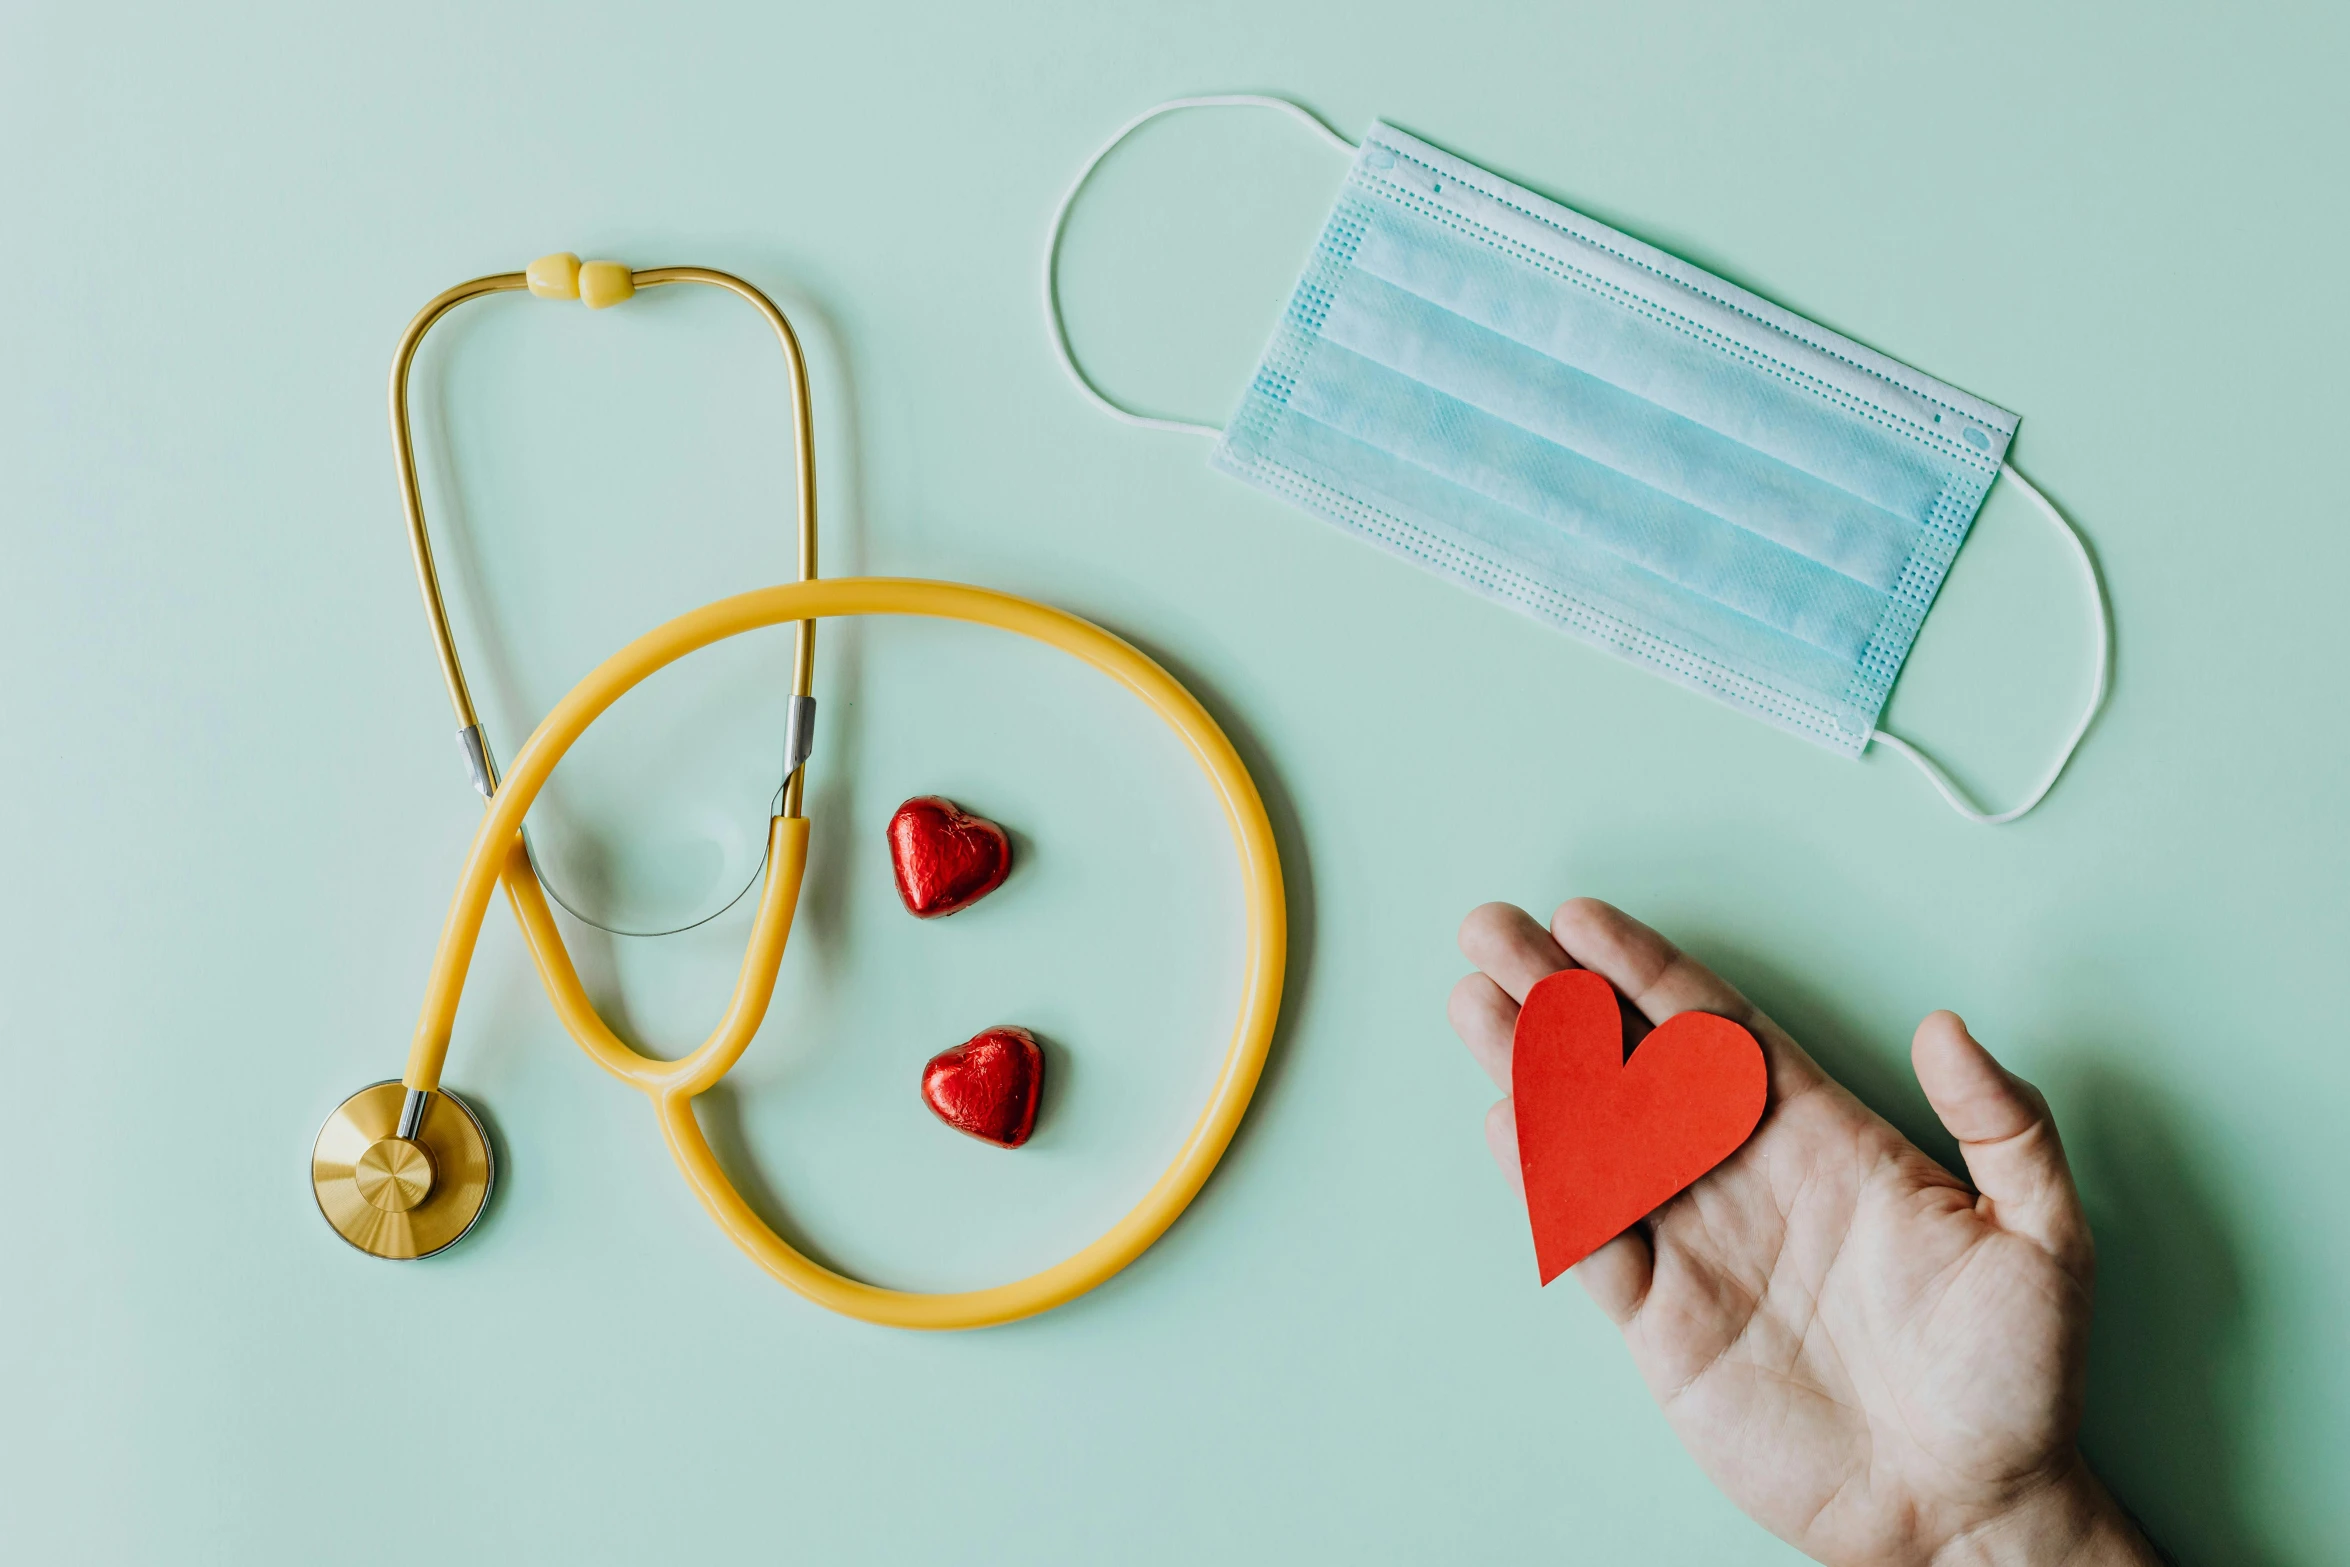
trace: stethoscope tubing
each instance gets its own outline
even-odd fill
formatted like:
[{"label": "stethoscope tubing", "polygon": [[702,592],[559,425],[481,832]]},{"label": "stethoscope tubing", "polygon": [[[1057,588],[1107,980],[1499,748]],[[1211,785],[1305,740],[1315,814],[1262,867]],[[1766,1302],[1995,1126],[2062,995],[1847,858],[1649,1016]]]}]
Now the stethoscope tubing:
[{"label": "stethoscope tubing", "polygon": [[[1016,1320],[1064,1303],[1118,1272],[1163,1234],[1205,1183],[1233,1136],[1261,1074],[1278,1015],[1286,961],[1286,914],[1278,851],[1259,793],[1228,737],[1191,693],[1139,649],[1080,617],[1034,601],[976,586],[914,579],[836,578],[778,585],[724,599],[677,617],[621,648],[554,706],[514,758],[475,834],[436,951],[404,1078],[410,1091],[437,1090],[462,992],[492,892],[504,881],[551,1001],[590,1057],[651,1097],[672,1155],[710,1216],[767,1272],[818,1304],[886,1326],[957,1330]],[[1238,1018],[1216,1081],[1171,1164],[1137,1204],[1095,1241],[1059,1264],[1021,1280],[968,1292],[921,1293],[870,1285],[824,1268],[784,1242],[734,1190],[699,1127],[690,1100],[723,1076],[760,1025],[771,996],[805,865],[808,821],[789,810],[771,823],[771,866],[732,1007],[717,1031],[698,1050],[673,1062],[643,1056],[611,1032],[585,996],[521,844],[519,829],[534,799],[566,752],[619,697],[662,667],[725,638],[779,624],[878,614],[919,616],[995,627],[1053,646],[1099,669],[1130,691],[1175,731],[1210,782],[1233,838],[1244,888],[1245,956]]]}]

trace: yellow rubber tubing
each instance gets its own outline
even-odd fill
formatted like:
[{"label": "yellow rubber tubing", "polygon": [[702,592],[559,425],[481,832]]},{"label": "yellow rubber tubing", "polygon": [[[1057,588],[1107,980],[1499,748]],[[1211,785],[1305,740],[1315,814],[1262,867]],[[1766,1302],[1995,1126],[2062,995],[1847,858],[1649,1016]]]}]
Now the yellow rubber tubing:
[{"label": "yellow rubber tubing", "polygon": [[[437,1088],[455,1016],[492,891],[502,880],[556,1013],[594,1061],[650,1097],[672,1155],[708,1213],[747,1255],[786,1285],[820,1305],[877,1324],[927,1330],[972,1328],[1016,1320],[1053,1308],[1102,1283],[1147,1249],[1188,1206],[1226,1149],[1259,1080],[1277,1018],[1286,962],[1286,914],[1277,848],[1258,791],[1226,736],[1190,693],[1141,651],[1087,621],[1040,603],[967,585],[906,579],[839,578],[776,586],[724,599],[670,621],[618,651],[556,704],[517,754],[475,836],[437,949],[404,1080],[411,1088]],[[708,1145],[690,1104],[732,1066],[765,1015],[804,873],[809,825],[804,818],[780,817],[771,822],[770,867],[737,989],[725,1019],[699,1049],[674,1063],[642,1056],[603,1024],[579,981],[519,839],[522,819],[562,755],[617,698],[662,667],[724,638],[779,623],[874,614],[914,615],[991,626],[1053,646],[1103,671],[1144,702],[1180,737],[1214,789],[1233,837],[1243,881],[1246,952],[1240,1009],[1229,1047],[1205,1106],[1169,1166],[1130,1212],[1083,1250],[1036,1275],[983,1290],[932,1294],[880,1288],[825,1269],[788,1245],[741,1199]]]}]

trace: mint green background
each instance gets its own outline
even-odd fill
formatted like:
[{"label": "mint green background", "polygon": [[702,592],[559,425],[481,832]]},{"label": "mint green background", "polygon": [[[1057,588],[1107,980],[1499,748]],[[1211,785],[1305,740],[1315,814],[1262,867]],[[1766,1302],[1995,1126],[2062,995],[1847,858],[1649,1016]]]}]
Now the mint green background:
[{"label": "mint green background", "polygon": [[[2344,667],[2345,25],[2321,7],[1266,4],[1178,7],[250,7],[223,17],[15,3],[0,18],[0,527],[1,902],[0,1535],[14,1561],[796,1560],[1781,1562],[1791,1556],[1717,1498],[1662,1425],[1605,1323],[1570,1286],[1543,1293],[1477,1126],[1490,1092],[1443,1026],[1455,921],[1478,900],[1604,894],[1656,921],[1750,990],[1878,1107],[1928,1137],[1904,1048],[1920,1014],[1950,1004],[2055,1101],[2095,1209],[2103,1267],[2088,1448],[2184,1561],[2314,1565],[2350,1556],[2350,1228],[2343,1223]],[[562,1038],[494,912],[450,1071],[495,1125],[504,1184],[480,1232],[424,1266],[369,1263],[317,1221],[303,1175],[313,1128],[347,1091],[394,1072],[473,821],[407,565],[382,423],[382,373],[408,313],[449,282],[556,249],[739,269],[797,313],[816,362],[829,568],[965,578],[1058,602],[1132,637],[1193,683],[1256,767],[1284,845],[1296,942],[1285,1025],[1251,1119],[1192,1214],[1126,1276],[1046,1319],[971,1336],[906,1336],[831,1317],[768,1282],[699,1215],[638,1103]],[[1380,114],[2024,415],[2016,456],[2094,540],[2119,617],[2113,705],[2046,808],[1997,833],[1960,824],[1895,757],[1847,763],[1490,606],[1206,470],[1203,442],[1122,430],[1080,404],[1049,359],[1036,304],[1041,229],[1064,180],[1110,126],[1164,95],[1246,86],[1296,93],[1352,133]],[[711,1121],[765,1209],[835,1262],[908,1286],[995,1281],[1072,1250],[1143,1190],[1192,1115],[1234,1001],[1234,882],[1216,818],[1170,743],[1094,675],[989,634],[890,623],[824,633],[816,860],[780,1003]],[[782,575],[781,377],[743,310],[720,299],[654,298],[605,315],[501,300],[437,333],[419,373],[420,438],[477,681],[502,748],[619,640],[709,597]],[[1338,160],[1271,115],[1162,121],[1110,162],[1071,230],[1066,289],[1082,352],[1127,397],[1203,418],[1230,407],[1338,180]],[[550,855],[580,893],[629,918],[697,911],[748,871],[777,739],[781,640],[755,638],[661,677],[599,729],[541,815]],[[2087,640],[2066,555],[2018,498],[1994,495],[1889,710],[1992,797],[2028,782],[2080,695]],[[918,1062],[983,1025],[1017,1017],[1046,1034],[1057,1076],[1038,1142],[1010,1157],[946,1135],[914,1103]],[[878,828],[899,797],[936,789],[1007,821],[1024,861],[1000,898],[937,927],[894,908]],[[687,939],[581,956],[626,1027],[674,1043],[714,1019],[743,937],[742,911]]]}]

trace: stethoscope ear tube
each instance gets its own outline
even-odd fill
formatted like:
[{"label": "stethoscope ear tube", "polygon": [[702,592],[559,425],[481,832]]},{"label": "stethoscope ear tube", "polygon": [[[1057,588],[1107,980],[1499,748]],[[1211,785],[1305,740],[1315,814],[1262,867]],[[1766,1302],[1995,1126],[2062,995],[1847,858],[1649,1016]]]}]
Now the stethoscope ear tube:
[{"label": "stethoscope ear tube", "polygon": [[[498,785],[493,755],[474,704],[438,577],[419,479],[408,400],[410,378],[418,350],[432,327],[462,303],[496,294],[526,291],[543,299],[580,299],[593,308],[604,308],[648,288],[686,283],[718,287],[748,301],[773,330],[788,370],[794,464],[796,581],[814,581],[818,570],[818,537],[811,400],[804,351],[787,317],[762,290],[735,275],[704,267],[667,267],[632,271],[615,262],[581,262],[575,255],[560,253],[540,258],[524,271],[488,275],[464,282],[435,297],[412,318],[398,345],[389,378],[389,411],[396,467],[411,552],[439,663],[455,716],[470,783],[487,799]],[[814,626],[796,627],[791,694],[797,699],[787,719],[783,814],[797,815],[804,786],[799,774],[812,743]],[[790,725],[797,722],[803,738],[795,743]]]}]

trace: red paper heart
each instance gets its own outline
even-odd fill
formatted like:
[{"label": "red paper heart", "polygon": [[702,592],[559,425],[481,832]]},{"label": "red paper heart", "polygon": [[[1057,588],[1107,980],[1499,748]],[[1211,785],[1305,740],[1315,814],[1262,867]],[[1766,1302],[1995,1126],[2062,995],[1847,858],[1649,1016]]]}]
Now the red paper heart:
[{"label": "red paper heart", "polygon": [[1710,1013],[1683,1012],[1658,1025],[1625,1060],[1616,994],[1606,979],[1585,969],[1548,975],[1528,992],[1513,1037],[1512,1083],[1521,1167],[1541,1281],[1548,1283],[1706,1173],[1738,1148],[1758,1124],[1767,1100],[1767,1070],[1760,1046],[1746,1028]]},{"label": "red paper heart", "polygon": [[945,1123],[971,1136],[1009,1149],[1021,1146],[1033,1130],[1043,1080],[1044,1056],[1033,1036],[1024,1028],[1004,1026],[987,1030],[967,1042],[934,1056],[924,1067],[921,1092],[928,1107]]},{"label": "red paper heart", "polygon": [[969,814],[941,796],[921,796],[905,801],[891,818],[887,830],[898,891],[908,911],[921,918],[943,917],[967,907],[1001,884],[1011,868],[1012,848],[1004,830],[991,821]]}]

